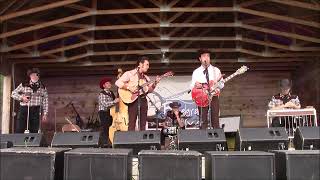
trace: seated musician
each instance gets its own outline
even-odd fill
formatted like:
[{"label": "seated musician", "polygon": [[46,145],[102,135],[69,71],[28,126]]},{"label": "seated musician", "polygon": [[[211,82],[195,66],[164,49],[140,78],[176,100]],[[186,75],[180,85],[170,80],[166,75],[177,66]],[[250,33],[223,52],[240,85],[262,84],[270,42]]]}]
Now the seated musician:
[{"label": "seated musician", "polygon": [[184,123],[181,117],[182,113],[179,109],[181,105],[181,104],[177,102],[173,102],[169,104],[171,110],[167,111],[166,116],[166,120],[163,124],[162,135],[162,143],[164,143],[165,136],[172,135],[176,135],[177,132],[175,131],[178,129],[184,129],[185,127]]},{"label": "seated musician", "polygon": [[181,117],[182,113],[179,109],[181,105],[181,104],[177,102],[173,102],[168,105],[171,107],[171,110],[167,111],[166,116],[166,122],[164,124],[164,128],[172,127],[181,128],[179,129],[184,129],[184,123]]},{"label": "seated musician", "polygon": [[[299,99],[297,95],[295,95],[291,94],[291,90],[292,84],[290,80],[288,79],[282,79],[279,84],[280,86],[280,93],[273,96],[271,100],[268,105],[269,109],[273,110],[282,109],[300,109],[301,107]],[[274,118],[272,122],[272,126],[274,127],[285,126],[282,124],[280,124],[280,122],[279,118]]]}]

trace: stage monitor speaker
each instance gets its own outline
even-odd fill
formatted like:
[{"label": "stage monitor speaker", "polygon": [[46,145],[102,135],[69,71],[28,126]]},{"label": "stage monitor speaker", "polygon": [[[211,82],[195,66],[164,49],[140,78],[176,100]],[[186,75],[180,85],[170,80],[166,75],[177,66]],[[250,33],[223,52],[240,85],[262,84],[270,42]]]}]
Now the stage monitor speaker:
[{"label": "stage monitor speaker", "polygon": [[293,151],[283,150],[277,150],[273,151],[270,151],[276,154],[275,155],[276,175],[277,179],[286,180],[312,180],[319,179],[320,177],[320,150],[297,150]]},{"label": "stage monitor speaker", "polygon": [[68,147],[72,148],[83,147],[99,147],[100,132],[63,132],[65,133],[59,132],[59,133],[55,133],[51,144],[52,147]]},{"label": "stage monitor speaker", "polygon": [[0,144],[1,142],[0,149],[10,148],[13,147],[13,143],[10,141],[1,141]]},{"label": "stage monitor speaker", "polygon": [[236,135],[236,150],[241,151],[260,151],[277,150],[281,150],[288,149],[289,140],[288,136],[284,127],[276,127],[272,128],[240,128]]},{"label": "stage monitor speaker", "polygon": [[205,173],[206,171],[205,178],[207,180],[214,180],[218,179],[229,180],[241,180],[245,179],[260,180],[275,180],[275,161],[274,154],[272,153],[256,151],[224,151],[219,152],[215,151],[206,151],[205,154]]},{"label": "stage monitor speaker", "polygon": [[197,180],[201,180],[202,177],[201,172],[201,153],[194,151],[188,151],[166,150],[155,151],[151,150],[144,150],[139,153],[139,180]]},{"label": "stage monitor speaker", "polygon": [[28,133],[24,134],[22,133],[18,133],[16,134],[1,134],[0,137],[0,141],[3,142],[12,142],[13,146],[16,147],[34,147],[45,146],[46,144],[42,133]]},{"label": "stage monitor speaker", "polygon": [[206,151],[223,151],[227,150],[227,144],[225,136],[223,129],[193,129],[189,129],[187,130],[182,130],[178,131],[178,146],[180,150],[193,150],[198,151],[202,153]]},{"label": "stage monitor speaker", "polygon": [[113,147],[116,148],[122,148],[133,149],[133,154],[136,155],[141,150],[160,150],[161,148],[161,132],[156,130],[149,130],[145,131],[116,131],[114,137]]},{"label": "stage monitor speaker", "polygon": [[293,142],[294,142],[295,149],[302,150],[311,150],[320,149],[320,127],[298,127],[295,133]]},{"label": "stage monitor speaker", "polygon": [[64,172],[64,180],[84,180],[95,179],[100,180],[104,179],[117,180],[127,180],[131,179],[132,173],[132,162],[131,158],[132,150],[130,149],[118,149],[96,148],[78,148],[65,153],[64,164],[65,165]]},{"label": "stage monitor speaker", "polygon": [[63,153],[70,149],[62,148],[56,148],[34,147],[23,148],[19,147],[15,147],[11,148],[5,149],[0,149],[0,154],[1,168],[0,172],[2,180],[63,180]]}]

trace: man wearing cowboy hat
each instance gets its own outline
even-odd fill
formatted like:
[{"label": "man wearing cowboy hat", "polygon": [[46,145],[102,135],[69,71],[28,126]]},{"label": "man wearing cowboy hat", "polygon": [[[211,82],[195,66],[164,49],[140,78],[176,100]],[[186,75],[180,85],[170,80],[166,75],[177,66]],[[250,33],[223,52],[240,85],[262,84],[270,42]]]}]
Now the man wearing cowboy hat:
[{"label": "man wearing cowboy hat", "polygon": [[[290,91],[291,91],[292,84],[290,80],[288,79],[283,79],[279,81],[280,93],[273,96],[271,100],[268,105],[269,109],[275,110],[278,109],[300,109],[301,107],[299,99],[297,95],[293,95]],[[277,118],[273,120],[272,125],[273,126],[277,126],[275,127],[281,126],[278,118]]]},{"label": "man wearing cowboy hat", "polygon": [[101,122],[102,132],[102,140],[104,145],[110,145],[109,140],[109,127],[111,126],[112,122],[112,118],[110,114],[110,108],[120,101],[119,100],[119,99],[114,97],[116,96],[114,94],[111,90],[112,86],[111,82],[111,78],[102,78],[100,82],[100,87],[102,90],[99,94],[98,101],[99,117]]},{"label": "man wearing cowboy hat", "polygon": [[[211,126],[214,128],[219,128],[219,113],[220,109],[219,104],[219,99],[220,91],[224,86],[224,82],[220,69],[215,66],[211,65],[211,61],[210,57],[211,51],[208,49],[199,49],[198,52],[198,60],[199,60],[201,64],[198,68],[194,70],[192,75],[191,86],[190,84],[191,89],[196,88],[200,89],[204,87],[205,86],[209,86],[210,82],[213,81],[214,83],[218,83],[218,88],[214,90],[214,95],[211,100],[211,104],[208,105],[211,107]],[[199,113],[199,117],[201,117],[201,129],[206,129],[208,126],[208,115],[209,107],[202,107],[198,106]]]},{"label": "man wearing cowboy hat", "polygon": [[[28,81],[20,84],[14,91],[12,91],[11,97],[16,100],[20,102],[20,106],[16,123],[15,133],[23,133],[27,126],[29,122],[29,132],[33,133],[37,133],[39,131],[40,119],[42,113],[42,121],[46,122],[48,113],[48,93],[46,87],[40,81],[40,70],[37,68],[32,68],[27,71]],[[27,117],[29,113],[29,121],[27,123]],[[28,105],[29,107],[29,112],[28,111]]]},{"label": "man wearing cowboy hat", "polygon": [[179,109],[181,106],[181,104],[177,102],[173,102],[168,105],[171,107],[171,110],[167,111],[166,117],[168,117],[172,120],[171,124],[173,125],[171,126],[177,126],[181,128],[184,128],[184,124],[181,118],[182,113]]}]

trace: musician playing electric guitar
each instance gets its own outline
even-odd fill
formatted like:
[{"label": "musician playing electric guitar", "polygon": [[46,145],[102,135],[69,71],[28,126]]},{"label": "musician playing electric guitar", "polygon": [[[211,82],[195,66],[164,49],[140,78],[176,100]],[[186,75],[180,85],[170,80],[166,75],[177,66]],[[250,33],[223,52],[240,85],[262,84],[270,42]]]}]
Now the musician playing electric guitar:
[{"label": "musician playing electric guitar", "polygon": [[[129,131],[135,131],[136,120],[139,112],[140,112],[140,130],[145,130],[146,123],[147,119],[147,115],[148,105],[146,97],[146,93],[151,92],[154,90],[157,84],[161,79],[158,75],[153,83],[150,83],[146,86],[142,86],[151,80],[146,74],[149,68],[149,59],[145,56],[141,56],[137,61],[135,69],[127,71],[116,81],[115,85],[119,88],[119,95],[122,101],[128,104],[129,123],[128,128]],[[127,94],[129,94],[129,98],[123,97]],[[138,107],[140,100],[140,110]],[[142,88],[138,88],[141,86]]]},{"label": "musician playing electric guitar", "polygon": [[[224,86],[224,81],[222,77],[221,71],[216,67],[212,66],[210,62],[210,54],[211,52],[207,49],[201,49],[199,50],[198,51],[198,56],[200,63],[201,61],[201,66],[194,70],[192,76],[191,89],[200,89],[206,91],[207,91],[209,88],[211,93],[213,93],[210,106],[211,104],[211,119],[212,127],[214,128],[218,128],[219,126],[219,97],[220,91]],[[209,108],[208,106],[202,107],[198,105],[199,114],[201,118],[201,124],[200,128],[205,130],[208,126],[208,112]],[[219,83],[217,89],[212,89],[212,87],[217,83]]]}]

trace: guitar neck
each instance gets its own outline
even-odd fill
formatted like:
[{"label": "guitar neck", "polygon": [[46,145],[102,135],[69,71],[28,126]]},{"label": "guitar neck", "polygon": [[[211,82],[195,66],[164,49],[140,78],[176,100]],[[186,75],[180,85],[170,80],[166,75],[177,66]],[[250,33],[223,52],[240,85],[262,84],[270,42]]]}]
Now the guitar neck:
[{"label": "guitar neck", "polygon": [[230,80],[234,77],[238,75],[236,72],[232,74],[223,80],[226,82]]}]

